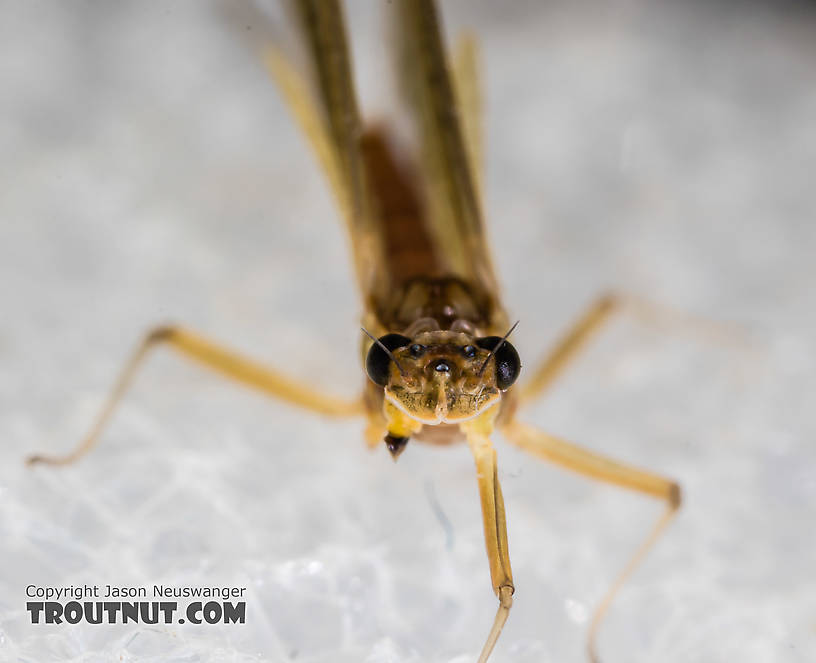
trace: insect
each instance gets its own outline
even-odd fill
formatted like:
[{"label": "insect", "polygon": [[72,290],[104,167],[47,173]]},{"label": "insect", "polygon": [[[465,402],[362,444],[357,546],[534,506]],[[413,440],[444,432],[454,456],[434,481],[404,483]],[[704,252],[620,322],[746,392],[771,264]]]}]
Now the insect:
[{"label": "insect", "polygon": [[183,327],[167,326],[150,331],[126,365],[86,439],[71,453],[61,457],[34,455],[32,463],[67,464],[90,451],[147,354],[158,346],[166,346],[230,378],[305,409],[329,416],[365,416],[367,423],[365,438],[371,448],[384,443],[395,461],[410,442],[448,444],[465,441],[474,456],[491,582],[499,606],[478,660],[483,663],[490,656],[510,612],[515,593],[496,454],[490,439],[497,433],[532,454],[588,476],[635,490],[665,501],[666,510],[600,604],[589,627],[589,656],[596,661],[595,635],[614,594],[673,517],[680,505],[680,490],[675,481],[614,461],[518,421],[517,408],[544,392],[619,306],[620,300],[606,295],[591,306],[522,385],[516,385],[522,362],[509,337],[515,326],[503,309],[485,231],[479,184],[480,138],[476,67],[472,42],[465,42],[451,61],[446,53],[437,12],[431,0],[395,0],[400,83],[405,104],[413,121],[417,149],[407,157],[386,125],[364,123],[358,111],[342,11],[336,0],[304,0],[294,3],[310,68],[305,76],[280,52],[272,48],[266,61],[291,111],[305,133],[327,175],[351,239],[354,267],[363,305],[361,353],[367,378],[362,396],[352,401],[336,398],[224,348]]}]

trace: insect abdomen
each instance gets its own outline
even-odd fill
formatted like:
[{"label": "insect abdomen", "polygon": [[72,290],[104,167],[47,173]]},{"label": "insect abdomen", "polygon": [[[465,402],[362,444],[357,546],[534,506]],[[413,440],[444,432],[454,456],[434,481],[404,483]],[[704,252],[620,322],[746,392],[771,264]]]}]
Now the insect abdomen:
[{"label": "insect abdomen", "polygon": [[413,278],[421,276],[439,275],[441,268],[425,223],[425,209],[415,178],[411,173],[411,167],[398,159],[382,128],[374,126],[365,129],[361,142],[368,184],[374,208],[373,213],[380,227],[386,263],[385,270],[389,274],[392,287],[396,288]]}]

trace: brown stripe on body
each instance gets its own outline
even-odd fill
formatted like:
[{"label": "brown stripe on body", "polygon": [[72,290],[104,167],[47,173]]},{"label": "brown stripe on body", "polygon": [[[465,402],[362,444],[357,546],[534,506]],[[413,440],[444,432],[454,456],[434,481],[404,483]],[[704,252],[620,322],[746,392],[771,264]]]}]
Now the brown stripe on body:
[{"label": "brown stripe on body", "polygon": [[373,211],[383,234],[383,242],[386,263],[385,270],[389,273],[392,285],[397,288],[412,278],[438,276],[443,271],[426,226],[425,218],[426,210],[413,169],[402,160],[398,160],[383,128],[376,126],[367,126],[363,133],[361,144],[367,179],[375,209]]}]

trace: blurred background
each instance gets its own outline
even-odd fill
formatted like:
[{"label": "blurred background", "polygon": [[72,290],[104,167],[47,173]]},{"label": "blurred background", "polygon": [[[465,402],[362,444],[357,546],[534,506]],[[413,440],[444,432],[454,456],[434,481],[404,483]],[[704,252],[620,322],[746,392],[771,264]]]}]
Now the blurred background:
[{"label": "blurred background", "polygon": [[[361,423],[322,420],[227,383],[163,350],[152,356],[94,453],[73,467],[26,469],[22,459],[32,451],[65,452],[82,438],[125,359],[148,328],[176,321],[337,394],[353,395],[365,380],[358,364],[359,310],[345,238],[321,174],[249,44],[263,27],[210,3],[5,2],[0,23],[0,517],[0,660],[464,662],[475,660],[494,615],[472,459],[466,447],[434,448],[411,444],[395,465],[386,450],[365,451]],[[614,603],[598,640],[604,662],[813,661],[816,654],[814,383],[814,169],[816,165],[816,17],[812,4],[647,1],[474,3],[457,0],[442,4],[449,38],[467,26],[479,33],[484,67],[487,215],[509,314],[522,322],[513,337],[528,370],[595,295],[613,288],[714,323],[727,334],[707,334],[675,317],[649,321],[626,315],[616,319],[547,396],[521,417],[553,433],[680,480],[687,496],[681,515]],[[588,616],[662,508],[650,499],[569,475],[497,441],[517,593],[513,612],[491,661],[583,661]],[[240,626],[30,625],[24,586],[85,584],[246,586],[248,624]],[[378,3],[351,2],[348,11],[364,109],[377,117],[385,73]]]}]

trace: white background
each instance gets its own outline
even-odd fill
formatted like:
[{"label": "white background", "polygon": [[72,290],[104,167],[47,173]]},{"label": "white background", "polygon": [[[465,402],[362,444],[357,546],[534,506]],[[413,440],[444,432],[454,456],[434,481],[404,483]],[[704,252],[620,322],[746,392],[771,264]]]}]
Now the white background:
[{"label": "white background", "polygon": [[[321,175],[244,37],[262,25],[227,20],[217,7],[201,2],[156,3],[6,2],[0,35],[0,661],[473,661],[494,615],[472,461],[466,448],[409,447],[395,465],[384,448],[368,454],[362,443],[362,423],[325,421],[224,382],[162,350],[152,357],[94,453],[72,468],[27,470],[22,459],[35,450],[66,452],[82,437],[121,365],[146,329],[175,320],[337,394],[356,394],[364,379],[358,364],[358,308],[344,236]],[[651,3],[634,1],[554,5],[444,3],[448,32],[470,25],[482,35],[487,113],[486,209],[510,315],[522,321],[513,338],[528,370],[594,295],[609,289],[630,292],[723,326],[725,337],[668,318],[653,322],[619,317],[547,396],[521,417],[557,434],[680,480],[687,496],[682,514],[614,604],[599,640],[605,662],[813,661],[816,656],[814,384],[814,173],[816,169],[816,16],[789,2],[776,14],[745,3]],[[517,591],[515,606],[492,661],[583,661],[587,616],[661,509],[653,500],[560,472],[497,441]],[[86,584],[247,586],[248,623],[243,626],[31,626],[24,610],[26,585]],[[366,108],[376,110],[386,66],[375,47],[379,19],[371,5],[355,2],[349,11]]]}]

